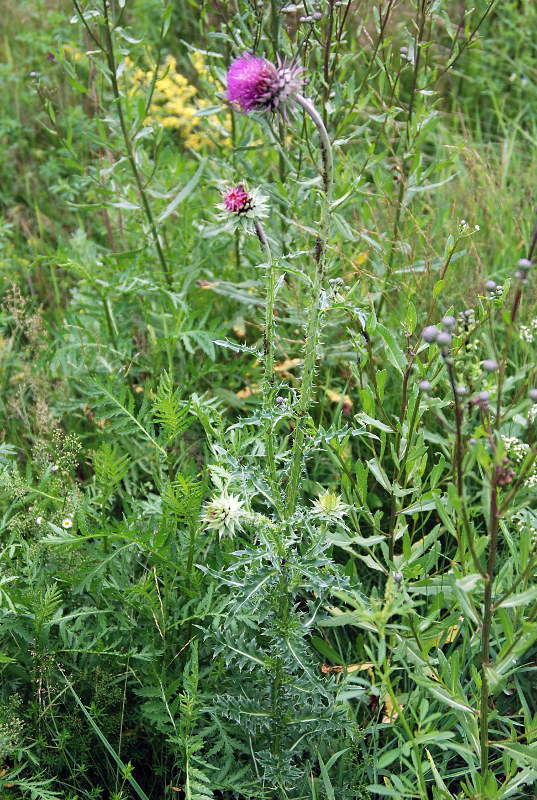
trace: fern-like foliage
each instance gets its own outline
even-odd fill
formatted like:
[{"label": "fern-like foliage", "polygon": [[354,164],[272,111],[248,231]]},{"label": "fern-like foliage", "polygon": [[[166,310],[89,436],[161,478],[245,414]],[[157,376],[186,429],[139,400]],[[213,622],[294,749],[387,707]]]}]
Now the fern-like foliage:
[{"label": "fern-like foliage", "polygon": [[162,492],[162,499],[165,506],[173,512],[175,516],[184,521],[189,525],[193,524],[197,521],[204,491],[203,482],[195,479],[185,477],[179,472],[175,477],[174,481],[167,484]]},{"label": "fern-like foliage", "polygon": [[178,389],[174,391],[172,379],[168,372],[164,372],[160,379],[155,400],[153,402],[152,411],[153,417],[160,427],[167,442],[168,443],[184,432],[191,422],[190,414],[190,401],[184,405],[180,397],[180,393]]},{"label": "fern-like foliage", "polygon": [[106,384],[96,379],[93,383],[95,388],[95,394],[93,400],[93,408],[96,418],[106,419],[108,423],[108,429],[124,436],[137,438],[141,437],[149,442],[162,456],[166,456],[166,452],[157,439],[151,419],[149,399],[144,395],[140,409],[136,411],[136,402],[134,396],[123,384],[116,388],[111,380]]},{"label": "fern-like foliage", "polygon": [[199,672],[198,661],[198,644],[195,638],[191,645],[189,658],[185,666],[183,677],[183,692],[180,698],[180,704],[181,714],[179,728],[179,736],[184,752],[185,780],[185,800],[213,800],[213,793],[210,780],[204,772],[203,767],[208,768],[196,753],[203,749],[205,743],[202,735],[192,733],[196,728],[195,724],[200,714],[200,705],[198,695]]},{"label": "fern-like foliage", "polygon": [[93,461],[96,483],[105,501],[109,497],[113,494],[127,473],[130,464],[130,460],[128,455],[119,456],[119,445],[112,447],[108,442],[104,442],[97,451],[93,454]]}]

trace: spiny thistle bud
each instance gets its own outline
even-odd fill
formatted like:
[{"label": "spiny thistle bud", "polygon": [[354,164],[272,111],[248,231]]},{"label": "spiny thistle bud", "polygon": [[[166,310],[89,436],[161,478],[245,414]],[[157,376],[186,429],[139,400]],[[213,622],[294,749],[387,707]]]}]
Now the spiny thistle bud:
[{"label": "spiny thistle bud", "polygon": [[229,494],[225,488],[219,496],[215,496],[206,504],[202,518],[207,529],[218,531],[220,540],[225,533],[233,536],[236,531],[242,530],[240,520],[244,503],[232,494]]},{"label": "spiny thistle bud", "polygon": [[343,502],[340,496],[333,492],[327,490],[323,493],[318,495],[317,499],[313,503],[313,515],[328,520],[341,520],[350,510],[351,506]]},{"label": "spiny thistle bud", "polygon": [[268,111],[281,112],[286,117],[286,112],[295,95],[301,88],[303,82],[301,75],[303,68],[298,66],[292,60],[288,65],[286,58],[282,62],[279,56],[277,66],[264,58],[245,53],[230,65],[227,77],[227,94],[229,102],[243,113],[247,114],[253,111],[264,113]]}]

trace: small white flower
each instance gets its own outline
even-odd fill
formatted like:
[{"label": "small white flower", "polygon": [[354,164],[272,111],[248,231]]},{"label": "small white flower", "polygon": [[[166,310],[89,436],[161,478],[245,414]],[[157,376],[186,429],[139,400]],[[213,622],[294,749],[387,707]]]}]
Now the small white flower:
[{"label": "small white flower", "polygon": [[69,529],[73,526],[73,522],[71,518],[67,517],[63,519],[61,524],[64,529]]},{"label": "small white flower", "polygon": [[232,536],[238,531],[242,530],[240,519],[244,503],[232,494],[228,494],[227,489],[224,489],[220,495],[214,497],[206,504],[202,518],[207,529],[218,531],[219,539],[228,534]]},{"label": "small white flower", "polygon": [[36,521],[37,525],[41,525],[43,521],[43,517],[42,516],[38,516],[36,519]]},{"label": "small white flower", "polygon": [[51,470],[52,472],[56,472],[58,470],[58,466],[59,465],[56,464],[52,465]]}]

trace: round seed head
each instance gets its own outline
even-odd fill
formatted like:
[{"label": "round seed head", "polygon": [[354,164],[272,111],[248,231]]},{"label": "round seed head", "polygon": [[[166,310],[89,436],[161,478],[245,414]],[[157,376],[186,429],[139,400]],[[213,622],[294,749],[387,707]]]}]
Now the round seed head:
[{"label": "round seed head", "polygon": [[460,386],[457,386],[455,391],[456,391],[457,396],[462,397],[466,395],[468,390],[467,391],[467,387],[463,385],[458,385]]},{"label": "round seed head", "polygon": [[485,284],[485,289],[490,292],[494,292],[497,287],[497,285],[496,281],[492,280],[487,280]]},{"label": "round seed head", "polygon": [[449,347],[452,341],[451,335],[446,331],[440,331],[436,338],[436,342],[438,346],[444,348]]},{"label": "round seed head", "polygon": [[532,263],[530,259],[522,258],[517,262],[517,266],[519,270],[525,273],[526,272],[530,271],[532,267]]},{"label": "round seed head", "polygon": [[537,402],[537,388],[531,388],[529,391],[529,396],[532,401]]},{"label": "round seed head", "polygon": [[431,385],[430,381],[426,380],[421,380],[418,385],[421,392],[427,393],[431,388],[432,385]]},{"label": "round seed head", "polygon": [[429,343],[433,343],[437,338],[440,332],[436,326],[431,326],[425,327],[422,333],[422,337],[425,341]]},{"label": "round seed head", "polygon": [[494,372],[497,368],[498,366],[496,362],[492,359],[487,359],[483,362],[482,366],[484,371],[488,373]]},{"label": "round seed head", "polygon": [[456,324],[456,320],[454,316],[448,315],[444,316],[442,320],[442,324],[445,329],[449,331],[453,330]]}]

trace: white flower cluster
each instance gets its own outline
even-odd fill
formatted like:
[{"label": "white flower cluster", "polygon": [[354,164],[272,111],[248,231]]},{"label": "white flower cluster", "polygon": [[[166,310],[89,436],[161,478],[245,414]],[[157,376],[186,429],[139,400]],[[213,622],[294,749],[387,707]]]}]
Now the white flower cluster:
[{"label": "white flower cluster", "polygon": [[513,520],[515,524],[517,530],[520,534],[528,526],[530,533],[530,538],[532,546],[537,545],[537,525],[533,525],[529,524],[527,517],[523,513],[519,512],[518,514],[514,515]]},{"label": "white flower cluster", "polygon": [[534,336],[537,332],[537,318],[534,318],[531,322],[529,326],[523,325],[519,326],[519,336],[521,340],[531,344],[534,340]]},{"label": "white flower cluster", "polygon": [[530,448],[529,445],[521,441],[516,437],[510,437],[502,435],[502,439],[508,455],[511,461],[518,464],[522,462]]},{"label": "white flower cluster", "polygon": [[478,232],[480,229],[479,225],[476,224],[472,230],[470,226],[465,219],[461,219],[459,223],[458,230],[459,228],[459,234],[464,235],[468,235],[475,232]]},{"label": "white flower cluster", "polygon": [[[510,437],[502,435],[502,439],[506,450],[507,455],[514,465],[521,465],[530,449],[530,446],[516,437]],[[526,477],[523,484],[527,488],[533,488],[537,487],[537,463],[534,463]]]}]

